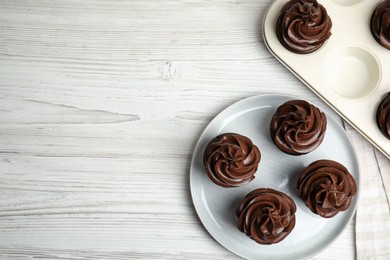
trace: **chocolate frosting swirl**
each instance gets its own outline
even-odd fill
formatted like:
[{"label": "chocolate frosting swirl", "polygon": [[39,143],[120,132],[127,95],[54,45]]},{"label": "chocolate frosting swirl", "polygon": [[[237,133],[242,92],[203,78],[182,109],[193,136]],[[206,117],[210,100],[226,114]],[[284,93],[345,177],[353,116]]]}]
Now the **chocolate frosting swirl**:
[{"label": "chocolate frosting swirl", "polygon": [[357,191],[356,183],[353,177],[344,166],[337,162],[330,160],[318,160],[309,165],[299,176],[297,186],[301,198],[312,212],[326,218],[331,218],[340,212],[348,209],[351,203],[353,197]]},{"label": "chocolate frosting swirl", "polygon": [[208,175],[211,180],[218,185],[224,187],[237,187],[245,185],[250,182],[256,177],[254,175],[257,170],[261,158],[261,154],[257,146],[255,146],[249,138],[235,133],[226,133],[218,136],[211,140],[207,146],[204,153],[203,161]]},{"label": "chocolate frosting swirl", "polygon": [[325,114],[320,111],[317,107],[303,100],[292,100],[285,103],[278,108],[271,121],[270,127],[271,137],[278,148],[284,152],[293,155],[300,155],[308,153],[316,149],[322,142],[325,135],[327,124],[327,120]]},{"label": "chocolate frosting swirl", "polygon": [[315,0],[289,0],[283,7],[280,12],[277,22],[276,29],[276,33],[279,40],[284,47],[293,52],[299,54],[305,54],[313,52],[320,48],[330,37],[331,35],[332,22],[325,8]]},{"label": "chocolate frosting swirl", "polygon": [[384,136],[390,139],[390,91],[381,102],[378,107],[377,114],[377,123],[379,128]]},{"label": "chocolate frosting swirl", "polygon": [[270,188],[259,188],[249,193],[241,202],[236,211],[236,215],[238,218],[237,225],[239,230],[244,233],[255,241],[260,244],[272,244],[280,242],[288,236],[294,227],[296,220],[295,218],[296,206],[293,200],[288,195]]},{"label": "chocolate frosting swirl", "polygon": [[371,31],[376,41],[384,47],[390,50],[390,0],[385,0],[378,5],[374,11],[371,18]]}]

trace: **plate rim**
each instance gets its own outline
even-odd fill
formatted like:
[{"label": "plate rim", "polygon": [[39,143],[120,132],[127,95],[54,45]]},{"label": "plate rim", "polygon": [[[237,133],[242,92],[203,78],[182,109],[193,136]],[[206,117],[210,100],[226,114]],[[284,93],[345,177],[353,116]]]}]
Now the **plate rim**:
[{"label": "plate rim", "polygon": [[[190,187],[191,199],[195,209],[197,215],[203,226],[207,231],[210,236],[224,248],[236,255],[245,259],[248,259],[245,256],[229,248],[222,243],[210,230],[202,216],[199,212],[198,205],[195,201],[194,196],[193,178],[194,172],[193,170],[196,158],[195,159],[195,155],[197,151],[204,136],[214,122],[218,120],[221,115],[234,108],[241,105],[243,103],[248,102],[253,99],[269,97],[289,98],[291,100],[299,99],[304,100],[318,107],[321,111],[325,112],[327,117],[331,117],[336,124],[340,127],[352,149],[353,153],[353,157],[356,161],[358,181],[357,183],[356,203],[349,217],[345,223],[343,227],[330,242],[320,249],[312,254],[306,256],[302,259],[308,259],[320,253],[331,246],[337,239],[345,230],[348,225],[356,214],[357,209],[360,195],[361,177],[361,167],[359,158],[354,144],[344,128],[333,115],[330,114],[328,109],[325,109],[314,102],[310,99],[303,98],[293,95],[288,94],[270,93],[263,93],[265,94],[260,94],[241,99],[229,105],[216,114],[209,122],[204,128],[202,132],[199,136],[192,153],[192,157],[190,165],[190,169],[189,182]],[[343,121],[343,118],[336,113],[336,116],[339,116]]]}]

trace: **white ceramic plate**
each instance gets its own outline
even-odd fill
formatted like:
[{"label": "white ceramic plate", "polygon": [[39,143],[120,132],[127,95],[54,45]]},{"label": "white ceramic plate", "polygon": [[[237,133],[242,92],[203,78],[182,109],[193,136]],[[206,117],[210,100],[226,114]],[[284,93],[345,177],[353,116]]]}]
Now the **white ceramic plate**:
[{"label": "white ceramic plate", "polygon": [[390,159],[390,142],[380,131],[376,122],[376,113],[379,103],[390,90],[390,51],[376,42],[371,33],[370,26],[370,19],[374,10],[381,0],[318,0],[326,9],[328,14],[332,20],[332,34],[328,41],[318,50],[310,54],[295,54],[283,47],[278,40],[276,33],[276,22],[280,11],[288,0],[275,0],[270,6],[264,18],[263,27],[264,42],[272,54],[287,68],[330,106],[385,155]]},{"label": "white ceramic plate", "polygon": [[[330,219],[324,219],[312,213],[299,198],[296,188],[296,182],[299,173],[312,162],[321,159],[331,159],[342,163],[352,173],[357,183],[359,192],[359,170],[358,161],[353,147],[343,128],[323,108],[319,108],[326,113],[328,121],[328,127],[323,143],[314,151],[304,156],[294,156],[283,153],[274,145],[269,133],[269,127],[270,121],[278,106],[289,100],[297,99],[297,97],[278,95],[261,95],[243,100],[229,107],[222,112],[210,123],[201,136],[195,149],[191,166],[190,181],[192,198],[196,210],[204,226],[219,243],[232,252],[247,259],[302,259],[311,257],[327,247],[342,231],[353,216],[356,209],[358,195],[355,196],[349,209]],[[235,211],[242,198],[251,191],[261,187],[269,187],[283,192],[291,196],[297,205],[296,220],[296,226],[286,239],[275,245],[259,245],[237,229]],[[204,150],[209,141],[217,135],[226,132],[235,132],[249,137],[261,150],[262,156],[260,164],[253,181],[245,186],[237,188],[223,188],[216,185],[209,179],[204,169],[202,159]]]}]

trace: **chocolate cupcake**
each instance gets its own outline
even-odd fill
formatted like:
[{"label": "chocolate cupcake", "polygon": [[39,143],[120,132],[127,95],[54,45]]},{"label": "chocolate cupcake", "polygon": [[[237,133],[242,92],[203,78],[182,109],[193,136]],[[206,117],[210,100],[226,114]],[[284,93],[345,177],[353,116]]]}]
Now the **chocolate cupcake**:
[{"label": "chocolate cupcake", "polygon": [[379,105],[377,110],[377,114],[376,118],[377,120],[377,124],[379,128],[382,133],[386,138],[390,139],[390,91],[383,99]]},{"label": "chocolate cupcake", "polygon": [[337,162],[330,160],[318,160],[309,165],[299,176],[297,187],[300,196],[304,202],[313,213],[325,218],[331,218],[340,212],[348,209],[351,203],[353,197],[357,191],[357,187],[354,178],[344,166]]},{"label": "chocolate cupcake", "polygon": [[305,54],[313,52],[317,50],[330,38],[331,34],[332,22],[325,8],[315,0],[290,0],[284,5],[279,14],[276,26],[276,33],[279,40],[286,49],[298,54]]},{"label": "chocolate cupcake", "polygon": [[325,114],[313,105],[303,100],[292,100],[285,103],[278,108],[271,121],[270,127],[271,137],[278,148],[284,152],[293,155],[299,155],[306,154],[316,149],[322,142],[324,138],[327,126],[327,120]]},{"label": "chocolate cupcake", "polygon": [[372,34],[376,41],[384,47],[390,50],[390,0],[385,0],[378,5],[374,11],[371,18],[371,22],[370,25]]},{"label": "chocolate cupcake", "polygon": [[270,188],[259,188],[249,193],[241,202],[236,211],[236,215],[238,218],[237,225],[239,230],[244,233],[255,241],[260,244],[274,244],[279,242],[286,238],[294,228],[296,220],[295,218],[296,206],[293,200],[288,195]]},{"label": "chocolate cupcake", "polygon": [[209,177],[215,184],[226,188],[243,186],[252,181],[255,177],[254,175],[257,170],[261,157],[261,153],[257,146],[253,144],[249,138],[235,133],[225,133],[216,137],[209,142],[204,152],[203,162]]}]

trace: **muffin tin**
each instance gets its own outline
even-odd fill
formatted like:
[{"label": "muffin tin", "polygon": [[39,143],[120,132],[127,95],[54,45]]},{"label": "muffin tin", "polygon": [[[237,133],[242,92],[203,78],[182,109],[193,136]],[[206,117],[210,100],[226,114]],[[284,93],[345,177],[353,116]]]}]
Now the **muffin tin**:
[{"label": "muffin tin", "polygon": [[379,103],[390,90],[390,73],[385,73],[390,67],[390,51],[375,41],[370,29],[370,19],[376,7],[381,1],[365,0],[335,0],[319,1],[326,9],[333,23],[332,36],[319,50],[309,54],[296,54],[284,48],[277,38],[276,31],[276,23],[280,10],[288,0],[276,0],[271,5],[266,14],[263,25],[264,40],[269,51],[284,65],[306,85],[338,113],[343,119],[347,121],[386,156],[390,159],[390,140],[383,136],[376,123],[376,114]]}]

